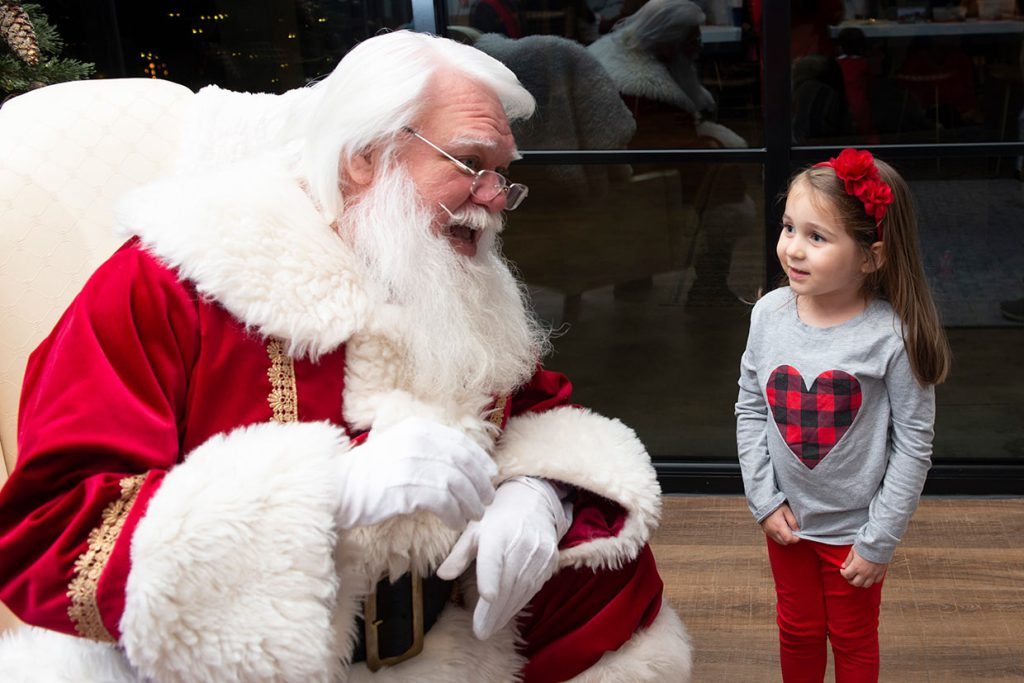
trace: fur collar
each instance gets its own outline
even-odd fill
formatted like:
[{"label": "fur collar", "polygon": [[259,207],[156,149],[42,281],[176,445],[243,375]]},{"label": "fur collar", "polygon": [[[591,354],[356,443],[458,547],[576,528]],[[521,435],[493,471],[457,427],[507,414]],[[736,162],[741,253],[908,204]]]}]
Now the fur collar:
[{"label": "fur collar", "polygon": [[608,34],[587,47],[604,67],[622,94],[641,97],[669,104],[694,113],[694,103],[673,77],[668,67],[648,52],[624,48],[614,34]]},{"label": "fur collar", "polygon": [[385,305],[372,306],[358,259],[321,217],[295,177],[286,171],[284,162],[266,159],[199,172],[183,173],[163,178],[127,194],[115,211],[118,230],[127,236],[137,235],[146,249],[193,284],[202,295],[216,301],[242,322],[263,336],[276,336],[285,342],[289,356],[314,358],[330,352],[348,340],[355,331],[371,328],[371,310],[378,317],[388,314]]},{"label": "fur collar", "polygon": [[[274,336],[286,342],[289,356],[315,358],[346,344],[345,420],[356,429],[383,428],[418,414],[463,431],[485,449],[493,449],[496,429],[486,418],[492,397],[414,397],[399,386],[397,340],[407,333],[395,307],[375,300],[365,288],[362,264],[319,214],[297,180],[285,171],[285,164],[268,160],[162,179],[127,195],[117,210],[119,230],[139,237],[146,249],[197,287],[198,293],[215,301],[262,336]],[[433,516],[420,512],[349,533],[368,576],[399,575],[413,565],[424,574],[433,570],[448,553],[457,536]]]}]

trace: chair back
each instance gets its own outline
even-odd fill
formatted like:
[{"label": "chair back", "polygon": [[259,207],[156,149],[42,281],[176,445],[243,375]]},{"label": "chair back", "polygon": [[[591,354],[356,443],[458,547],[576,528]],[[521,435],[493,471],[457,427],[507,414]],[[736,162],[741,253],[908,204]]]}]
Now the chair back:
[{"label": "chair back", "polygon": [[113,206],[120,195],[174,167],[185,107],[193,92],[180,84],[150,79],[112,79],[70,82],[41,88],[11,99],[0,108],[0,342],[0,486],[5,481],[17,458],[17,410],[27,357],[46,336],[89,276],[122,242],[113,233]]}]

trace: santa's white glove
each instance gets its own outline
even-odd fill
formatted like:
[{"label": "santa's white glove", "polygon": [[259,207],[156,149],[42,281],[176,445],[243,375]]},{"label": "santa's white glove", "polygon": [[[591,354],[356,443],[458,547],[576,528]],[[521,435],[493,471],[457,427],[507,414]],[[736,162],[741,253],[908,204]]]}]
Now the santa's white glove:
[{"label": "santa's white glove", "polygon": [[464,434],[446,426],[418,417],[411,417],[381,432],[372,431],[367,442],[337,457],[338,469],[336,474],[339,485],[338,524],[342,529],[376,524],[396,516],[422,510],[433,512],[450,528],[461,530],[469,521],[480,519],[495,493],[491,480],[497,475],[497,468],[487,453]]},{"label": "santa's white glove", "polygon": [[477,587],[480,595],[474,614],[473,629],[478,639],[485,640],[507,624],[533,597],[558,568],[558,543],[569,527],[571,508],[562,502],[553,485],[545,480],[528,477],[516,477],[501,484],[481,520],[470,523],[450,554],[437,570],[437,576],[446,579],[454,579],[463,573],[472,561],[476,560]]}]

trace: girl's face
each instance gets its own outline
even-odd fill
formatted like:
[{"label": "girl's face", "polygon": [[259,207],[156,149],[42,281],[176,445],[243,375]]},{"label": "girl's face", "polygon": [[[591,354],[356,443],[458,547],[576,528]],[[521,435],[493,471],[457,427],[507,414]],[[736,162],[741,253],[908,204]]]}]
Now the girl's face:
[{"label": "girl's face", "polygon": [[811,195],[817,191],[800,179],[794,185],[787,198],[782,228],[777,247],[777,255],[794,292],[817,305],[819,310],[841,308],[861,299],[861,291],[865,276],[873,269],[873,260],[838,221],[831,211],[824,210],[822,198]]}]

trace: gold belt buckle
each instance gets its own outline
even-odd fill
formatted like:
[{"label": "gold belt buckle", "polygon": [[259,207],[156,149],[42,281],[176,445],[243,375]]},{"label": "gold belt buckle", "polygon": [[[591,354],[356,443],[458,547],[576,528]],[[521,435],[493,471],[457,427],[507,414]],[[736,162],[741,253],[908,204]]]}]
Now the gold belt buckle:
[{"label": "gold belt buckle", "polygon": [[413,617],[413,643],[404,653],[392,657],[380,658],[378,647],[378,626],[384,622],[377,619],[376,612],[376,587],[370,592],[364,603],[364,626],[366,653],[366,665],[370,671],[375,672],[383,667],[396,665],[419,654],[423,650],[424,636],[424,629],[422,587],[422,580],[416,569],[410,569]]}]

